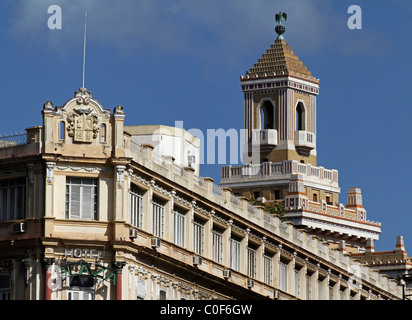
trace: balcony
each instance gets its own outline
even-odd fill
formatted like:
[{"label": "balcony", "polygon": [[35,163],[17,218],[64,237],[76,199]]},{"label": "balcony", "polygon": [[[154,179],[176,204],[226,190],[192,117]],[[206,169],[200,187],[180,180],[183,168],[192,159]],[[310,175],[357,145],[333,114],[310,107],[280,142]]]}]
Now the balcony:
[{"label": "balcony", "polygon": [[257,129],[252,131],[252,144],[256,145],[265,146],[276,146],[278,141],[277,136],[277,130],[273,129],[267,129],[263,130]]},{"label": "balcony", "polygon": [[318,185],[318,188],[326,188],[332,192],[340,193],[340,190],[338,182],[338,171],[333,169],[327,169],[323,167],[317,167],[307,163],[300,163],[295,160],[286,160],[282,162],[265,162],[261,164],[248,164],[240,166],[223,166],[222,169],[221,182],[220,186],[232,188],[235,185],[239,186],[239,183],[247,183],[264,182],[272,185],[279,181],[289,180],[292,175],[301,175],[306,182],[312,185]]},{"label": "balcony", "polygon": [[294,135],[296,149],[297,148],[303,150],[301,151],[306,151],[308,152],[316,147],[316,138],[314,133],[306,131],[300,131],[302,130],[298,131],[295,131],[295,137]]}]

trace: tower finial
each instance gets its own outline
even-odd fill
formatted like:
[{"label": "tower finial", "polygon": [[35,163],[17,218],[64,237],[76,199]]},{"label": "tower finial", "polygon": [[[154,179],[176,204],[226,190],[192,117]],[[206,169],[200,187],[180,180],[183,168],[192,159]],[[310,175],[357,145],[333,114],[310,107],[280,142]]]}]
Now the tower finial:
[{"label": "tower finial", "polygon": [[285,31],[285,28],[282,23],[287,20],[287,14],[283,12],[278,12],[280,13],[275,14],[275,19],[278,24],[275,28],[275,30],[278,35],[276,39],[277,40],[282,40],[284,39],[282,35]]},{"label": "tower finial", "polygon": [[84,30],[84,39],[83,56],[83,73],[82,84],[82,88],[85,88],[85,71],[86,53],[86,34],[87,16],[87,10],[85,13]]}]

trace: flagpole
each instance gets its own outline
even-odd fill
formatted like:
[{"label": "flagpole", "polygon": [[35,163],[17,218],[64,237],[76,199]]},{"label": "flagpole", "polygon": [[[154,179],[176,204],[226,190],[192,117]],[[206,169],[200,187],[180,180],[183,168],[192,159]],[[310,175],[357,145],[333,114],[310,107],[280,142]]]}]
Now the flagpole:
[{"label": "flagpole", "polygon": [[83,56],[83,75],[82,84],[82,88],[85,88],[85,72],[86,54],[86,35],[87,17],[87,10],[85,13],[84,30],[84,39]]}]

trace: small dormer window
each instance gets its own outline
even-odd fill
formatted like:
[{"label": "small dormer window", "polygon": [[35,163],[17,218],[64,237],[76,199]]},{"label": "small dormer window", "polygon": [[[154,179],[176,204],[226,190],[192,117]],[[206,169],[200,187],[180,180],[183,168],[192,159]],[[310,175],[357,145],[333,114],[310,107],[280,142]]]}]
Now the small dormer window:
[{"label": "small dormer window", "polygon": [[102,124],[100,130],[100,141],[101,143],[105,143],[106,142],[106,138],[107,132],[106,124]]},{"label": "small dormer window", "polygon": [[65,140],[65,122],[63,121],[62,120],[59,124],[59,140]]}]

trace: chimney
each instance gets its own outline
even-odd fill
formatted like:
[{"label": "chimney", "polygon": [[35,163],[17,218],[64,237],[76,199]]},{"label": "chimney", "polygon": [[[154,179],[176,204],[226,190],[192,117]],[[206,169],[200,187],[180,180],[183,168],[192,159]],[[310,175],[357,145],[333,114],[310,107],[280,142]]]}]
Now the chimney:
[{"label": "chimney", "polygon": [[405,249],[403,236],[399,235],[397,237],[396,245],[396,249],[394,250],[399,251],[401,251],[405,253],[406,253],[406,250]]},{"label": "chimney", "polygon": [[363,208],[362,202],[362,198],[361,189],[359,188],[349,188],[347,206],[345,207],[350,208]]},{"label": "chimney", "polygon": [[371,238],[367,239],[366,248],[366,252],[370,253],[375,252],[373,239],[369,239]]},{"label": "chimney", "polygon": [[343,252],[343,253],[347,253],[346,252],[345,240],[340,240],[339,243],[339,250]]}]

